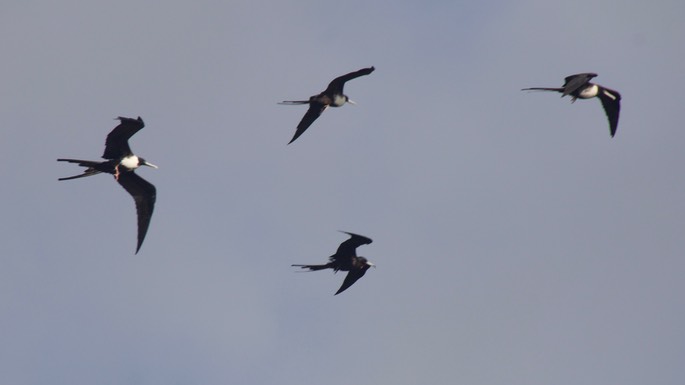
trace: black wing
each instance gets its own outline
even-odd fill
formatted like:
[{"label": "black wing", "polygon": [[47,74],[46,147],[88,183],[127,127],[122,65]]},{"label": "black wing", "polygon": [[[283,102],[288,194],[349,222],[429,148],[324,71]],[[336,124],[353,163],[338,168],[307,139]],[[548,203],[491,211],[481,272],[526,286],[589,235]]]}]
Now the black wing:
[{"label": "black wing", "polygon": [[563,87],[562,97],[571,94],[580,88],[588,83],[592,78],[598,75],[594,73],[581,73],[579,74],[571,75],[566,77]]},{"label": "black wing", "polygon": [[612,136],[613,138],[617,130],[618,120],[619,120],[620,106],[621,95],[616,91],[604,87],[600,87],[599,93],[597,95],[600,99],[606,114],[609,121],[611,138]]},{"label": "black wing", "polygon": [[343,283],[339,289],[335,294],[336,295],[344,291],[351,286],[358,280],[365,275],[367,269],[357,269],[353,270],[350,270],[346,276]]},{"label": "black wing", "polygon": [[367,75],[371,73],[376,69],[373,66],[372,67],[361,69],[357,71],[346,74],[336,78],[330,82],[327,88],[323,93],[328,94],[342,94],[344,85],[348,81],[354,79],[361,76]]},{"label": "black wing", "polygon": [[128,143],[129,138],[133,136],[137,132],[144,127],[144,121],[139,117],[135,119],[123,117],[116,118],[122,122],[108,134],[105,145],[106,147],[104,152],[101,158],[108,159],[119,159],[132,153]]},{"label": "black wing", "polygon": [[353,257],[357,257],[356,248],[362,245],[373,243],[371,239],[367,237],[356,234],[342,231],[350,236],[351,238],[341,243],[334,255],[330,257],[330,261],[335,262],[339,269],[342,267],[349,269],[353,268],[352,263]]},{"label": "black wing", "polygon": [[153,212],[156,199],[156,187],[132,171],[130,172],[123,172],[119,174],[118,181],[121,186],[133,197],[136,206],[138,227],[138,238],[136,252],[137,253],[142,245],[144,239],[146,235]]},{"label": "black wing", "polygon": [[322,113],[327,107],[326,105],[314,102],[311,102],[308,110],[303,117],[297,127],[296,132],[294,136],[288,144],[292,143],[294,141],[306,131],[309,127]]}]

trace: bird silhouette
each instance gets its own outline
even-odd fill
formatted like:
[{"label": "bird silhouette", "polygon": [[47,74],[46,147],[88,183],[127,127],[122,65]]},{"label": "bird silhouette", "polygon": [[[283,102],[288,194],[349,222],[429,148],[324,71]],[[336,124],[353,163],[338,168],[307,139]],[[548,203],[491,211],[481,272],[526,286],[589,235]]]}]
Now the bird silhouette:
[{"label": "bird silhouette", "polygon": [[340,76],[331,81],[326,89],[319,94],[310,97],[309,100],[291,101],[283,101],[278,104],[293,105],[309,104],[309,108],[298,125],[296,132],[288,145],[294,141],[305,132],[314,121],[329,107],[340,107],[346,103],[357,104],[348,97],[343,94],[343,89],[346,82],[361,76],[368,75],[376,69],[373,67],[366,68]]},{"label": "bird silhouette", "polygon": [[128,141],[133,135],[144,127],[144,121],[139,117],[135,119],[123,117],[118,117],[120,124],[113,129],[106,137],[105,150],[101,158],[108,159],[104,162],[61,158],[56,161],[74,163],[87,168],[82,174],[69,177],[59,178],[60,181],[69,180],[105,173],[113,174],[115,179],[134,199],[137,213],[138,237],[136,255],[140,249],[147,232],[156,200],[156,187],[133,172],[140,166],[158,167],[133,154],[129,146]]},{"label": "bird silhouette", "polygon": [[352,233],[341,231],[344,233],[350,235],[350,238],[340,244],[335,254],[329,257],[329,262],[321,265],[309,265],[293,264],[293,266],[314,271],[332,268],[334,272],[341,271],[349,271],[340,288],[334,295],[339,294],[347,289],[363,276],[370,267],[375,267],[375,265],[362,256],[357,256],[356,249],[359,246],[372,243],[370,238]]}]

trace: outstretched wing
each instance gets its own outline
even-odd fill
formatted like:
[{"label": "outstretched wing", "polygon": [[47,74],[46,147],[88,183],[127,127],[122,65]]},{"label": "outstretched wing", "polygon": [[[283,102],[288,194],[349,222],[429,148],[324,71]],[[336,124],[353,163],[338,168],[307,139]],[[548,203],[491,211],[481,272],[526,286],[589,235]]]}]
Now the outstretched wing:
[{"label": "outstretched wing", "polygon": [[132,153],[128,143],[129,138],[133,136],[137,132],[144,127],[144,122],[139,116],[137,119],[122,117],[117,118],[121,123],[113,129],[108,135],[106,139],[105,148],[102,158],[107,159],[119,159]]},{"label": "outstretched wing", "polygon": [[326,105],[319,103],[311,102],[308,110],[303,117],[297,127],[296,133],[288,144],[293,142],[306,131],[309,127],[322,113],[327,107]]},{"label": "outstretched wing", "polygon": [[571,94],[580,88],[588,83],[592,78],[598,75],[594,73],[581,73],[579,74],[571,75],[566,77],[563,87],[562,97]]},{"label": "outstretched wing", "polygon": [[351,286],[358,280],[363,277],[367,269],[357,269],[353,270],[350,270],[344,279],[343,283],[339,289],[335,294],[336,295],[344,291]]},{"label": "outstretched wing", "polygon": [[342,231],[344,233],[350,235],[350,239],[345,241],[340,244],[335,254],[330,257],[330,261],[334,262],[339,269],[344,267],[346,269],[352,268],[352,260],[357,257],[356,248],[362,245],[373,243],[370,238],[360,235]]},{"label": "outstretched wing", "polygon": [[597,96],[598,96],[601,102],[606,114],[609,121],[610,131],[611,137],[615,137],[614,136],[617,130],[618,120],[619,120],[620,106],[621,95],[616,91],[604,87],[600,87],[600,90]]},{"label": "outstretched wing", "polygon": [[371,73],[376,69],[373,66],[372,67],[361,69],[357,71],[346,74],[336,78],[330,82],[327,88],[323,93],[329,94],[333,93],[342,94],[344,85],[348,81],[354,79],[361,76],[367,75]]},{"label": "outstretched wing", "polygon": [[136,254],[142,245],[148,229],[153,212],[156,199],[156,190],[155,186],[143,179],[132,171],[119,173],[118,182],[133,198],[136,206],[138,227],[138,236]]}]

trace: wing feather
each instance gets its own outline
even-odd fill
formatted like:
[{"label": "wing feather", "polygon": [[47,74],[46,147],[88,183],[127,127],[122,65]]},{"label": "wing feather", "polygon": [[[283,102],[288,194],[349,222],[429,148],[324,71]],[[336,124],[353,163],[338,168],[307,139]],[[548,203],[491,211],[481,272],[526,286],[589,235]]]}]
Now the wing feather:
[{"label": "wing feather", "polygon": [[598,96],[601,102],[608,120],[609,120],[610,132],[611,137],[615,137],[614,136],[617,130],[618,120],[619,120],[621,95],[616,91],[602,87],[601,86]]},{"label": "wing feather", "polygon": [[320,103],[312,102],[308,110],[303,117],[297,127],[296,132],[291,140],[288,144],[293,142],[306,131],[309,127],[323,112],[327,107],[326,105]]},{"label": "wing feather", "polygon": [[350,238],[340,244],[335,254],[329,258],[339,269],[343,268],[348,269],[352,268],[353,263],[353,259],[357,257],[356,248],[360,246],[372,243],[370,238],[360,235],[347,232],[343,232],[351,236]]},{"label": "wing feather", "polygon": [[342,94],[343,92],[344,84],[348,81],[356,78],[362,76],[372,73],[376,68],[372,66],[373,67],[364,68],[338,77],[331,81],[328,86],[324,93],[329,94],[333,93]]},{"label": "wing feather", "polygon": [[351,286],[358,280],[365,275],[367,269],[357,269],[349,271],[344,280],[343,283],[339,289],[335,294],[336,295],[344,291]]},{"label": "wing feather", "polygon": [[156,190],[155,186],[145,180],[134,172],[130,171],[121,173],[118,178],[118,182],[133,198],[135,202],[137,214],[138,232],[138,236],[136,254],[142,245],[146,235],[154,209],[156,198]]},{"label": "wing feather", "polygon": [[125,156],[133,154],[132,153],[127,140],[144,127],[144,122],[139,116],[137,119],[122,117],[118,117],[120,124],[113,129],[108,135],[106,139],[105,148],[102,158],[107,159],[119,159]]}]

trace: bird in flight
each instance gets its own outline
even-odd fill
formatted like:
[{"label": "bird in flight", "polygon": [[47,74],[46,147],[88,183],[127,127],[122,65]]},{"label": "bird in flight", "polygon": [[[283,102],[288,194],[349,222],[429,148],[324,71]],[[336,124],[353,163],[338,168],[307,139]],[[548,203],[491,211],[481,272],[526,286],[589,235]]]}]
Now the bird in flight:
[{"label": "bird in flight", "polygon": [[336,295],[344,291],[351,286],[364,275],[369,268],[375,265],[362,256],[357,256],[356,249],[359,246],[372,243],[371,239],[364,236],[342,231],[344,233],[350,235],[349,239],[341,243],[334,255],[330,256],[328,264],[318,265],[304,265],[294,264],[291,266],[299,267],[313,271],[321,270],[331,268],[334,272],[341,271],[349,271],[343,283],[339,289],[335,294]]},{"label": "bird in flight", "polygon": [[577,99],[589,99],[595,97],[599,98],[609,121],[610,132],[611,138],[615,135],[619,119],[621,95],[616,91],[591,82],[589,81],[598,75],[594,73],[582,73],[573,75],[566,76],[564,86],[557,88],[537,87],[531,88],[524,88],[523,91],[528,90],[552,91],[562,93],[562,97],[568,95],[572,95],[572,103]]},{"label": "bird in flight", "polygon": [[294,141],[307,130],[312,123],[329,107],[340,107],[346,103],[357,104],[348,97],[343,94],[343,88],[346,82],[361,76],[367,75],[373,72],[376,68],[372,67],[361,69],[336,78],[330,82],[326,90],[317,95],[311,96],[309,100],[291,101],[283,101],[278,104],[293,105],[309,104],[309,108],[298,125],[296,132],[288,145]]},{"label": "bird in flight", "polygon": [[118,117],[120,124],[109,133],[106,139],[105,150],[102,156],[106,161],[94,161],[74,159],[57,159],[57,161],[75,163],[87,169],[81,174],[69,177],[59,178],[60,181],[80,178],[103,173],[113,174],[115,179],[134,199],[137,211],[138,235],[136,254],[138,253],[147,232],[153,211],[156,198],[156,188],[133,171],[141,166],[158,167],[133,154],[129,146],[128,141],[133,135],[144,127],[144,123],[140,116],[136,119],[123,117]]}]

